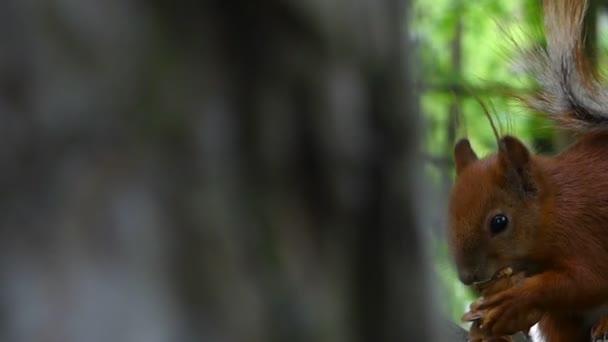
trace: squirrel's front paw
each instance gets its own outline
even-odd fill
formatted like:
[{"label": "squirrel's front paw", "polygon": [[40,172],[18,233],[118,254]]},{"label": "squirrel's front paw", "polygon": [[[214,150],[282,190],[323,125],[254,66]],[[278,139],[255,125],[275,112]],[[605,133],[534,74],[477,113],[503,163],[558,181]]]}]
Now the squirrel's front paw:
[{"label": "squirrel's front paw", "polygon": [[594,342],[608,342],[608,316],[602,316],[596,323],[593,328],[591,334],[591,341]]},{"label": "squirrel's front paw", "polygon": [[527,301],[512,290],[507,290],[485,298],[481,298],[476,302],[471,305],[471,313],[477,313],[471,316],[478,317],[480,328],[483,332],[490,336],[498,336],[511,335],[521,331],[527,331],[541,319],[542,312],[529,306]]}]

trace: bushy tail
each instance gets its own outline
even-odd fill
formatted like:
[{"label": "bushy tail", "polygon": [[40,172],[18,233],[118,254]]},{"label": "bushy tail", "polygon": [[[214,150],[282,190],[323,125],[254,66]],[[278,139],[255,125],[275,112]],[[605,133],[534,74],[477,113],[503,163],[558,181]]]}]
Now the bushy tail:
[{"label": "bushy tail", "polygon": [[543,0],[544,21],[547,43],[547,47],[538,46],[527,52],[525,69],[535,78],[541,89],[526,100],[532,108],[546,114],[560,125],[564,127],[579,129],[593,129],[602,126],[608,127],[608,90],[602,87],[593,68],[584,52],[583,19],[587,9],[587,0]]}]

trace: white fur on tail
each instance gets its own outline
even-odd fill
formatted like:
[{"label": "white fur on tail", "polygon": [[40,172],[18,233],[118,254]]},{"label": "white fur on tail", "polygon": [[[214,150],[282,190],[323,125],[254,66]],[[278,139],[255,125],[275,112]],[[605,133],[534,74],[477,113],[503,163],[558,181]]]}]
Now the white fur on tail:
[{"label": "white fur on tail", "polygon": [[532,50],[524,51],[525,56],[524,67],[536,80],[540,88],[539,92],[530,97],[525,99],[526,103],[534,109],[546,114],[563,126],[581,129],[588,129],[597,128],[602,125],[608,126],[608,91],[600,85],[592,66],[584,52],[583,21],[587,6],[587,0],[543,0],[543,6],[545,30],[547,41],[547,47],[535,46]]}]

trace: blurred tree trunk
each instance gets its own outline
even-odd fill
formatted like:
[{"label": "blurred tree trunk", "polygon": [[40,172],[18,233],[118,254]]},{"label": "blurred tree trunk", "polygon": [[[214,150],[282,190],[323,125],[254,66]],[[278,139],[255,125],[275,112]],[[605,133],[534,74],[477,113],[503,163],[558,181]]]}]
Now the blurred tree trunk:
[{"label": "blurred tree trunk", "polygon": [[[453,30],[453,38],[449,46],[451,67],[453,74],[453,79],[451,93],[451,100],[446,111],[448,116],[445,122],[445,131],[446,137],[443,156],[446,156],[447,162],[445,167],[440,168],[441,178],[439,193],[445,194],[449,194],[453,183],[452,153],[454,145],[458,137],[458,129],[462,130],[462,107],[463,97],[471,94],[464,94],[462,90],[464,83],[462,76],[462,49],[463,27],[462,16],[463,8],[461,0],[453,3],[455,14],[455,20]],[[437,236],[443,236],[446,224],[447,201],[438,201],[441,205],[441,210],[435,211],[434,225],[436,229]]]},{"label": "blurred tree trunk", "polygon": [[42,2],[31,0],[0,1],[0,87],[2,211],[0,262],[0,339],[10,341],[430,341],[431,302],[424,246],[415,204],[425,192],[419,181],[419,162],[411,157],[417,149],[417,118],[407,77],[405,2],[396,0],[227,2],[223,1],[136,2],[123,0]]}]

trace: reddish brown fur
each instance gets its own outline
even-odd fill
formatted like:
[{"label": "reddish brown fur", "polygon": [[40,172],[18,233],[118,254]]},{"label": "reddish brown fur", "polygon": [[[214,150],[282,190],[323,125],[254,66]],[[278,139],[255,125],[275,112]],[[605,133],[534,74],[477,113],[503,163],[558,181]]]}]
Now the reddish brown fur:
[{"label": "reddish brown fur", "polygon": [[[502,268],[509,266],[527,271],[530,275],[518,285],[489,298],[477,308],[488,310],[484,323],[493,335],[498,336],[525,330],[534,324],[525,314],[537,310],[545,313],[540,325],[549,342],[589,340],[589,323],[583,324],[587,313],[608,300],[608,130],[589,133],[558,156],[548,157],[530,155],[523,166],[510,161],[513,151],[504,150],[483,159],[468,161],[459,173],[451,195],[449,215],[450,226],[448,233],[450,248],[460,274],[474,274],[468,281],[480,281],[489,278]],[[493,237],[489,230],[489,219],[497,213],[505,213],[510,220],[508,229]],[[531,191],[520,190],[523,177],[534,185]],[[521,178],[513,177],[515,170],[520,170]]]},{"label": "reddish brown fur", "polygon": [[578,315],[565,314],[553,313],[555,314],[546,315],[541,321],[539,325],[540,330],[543,332],[544,341],[555,342],[563,342],[590,341],[590,336],[588,330],[586,329],[584,320]]}]

